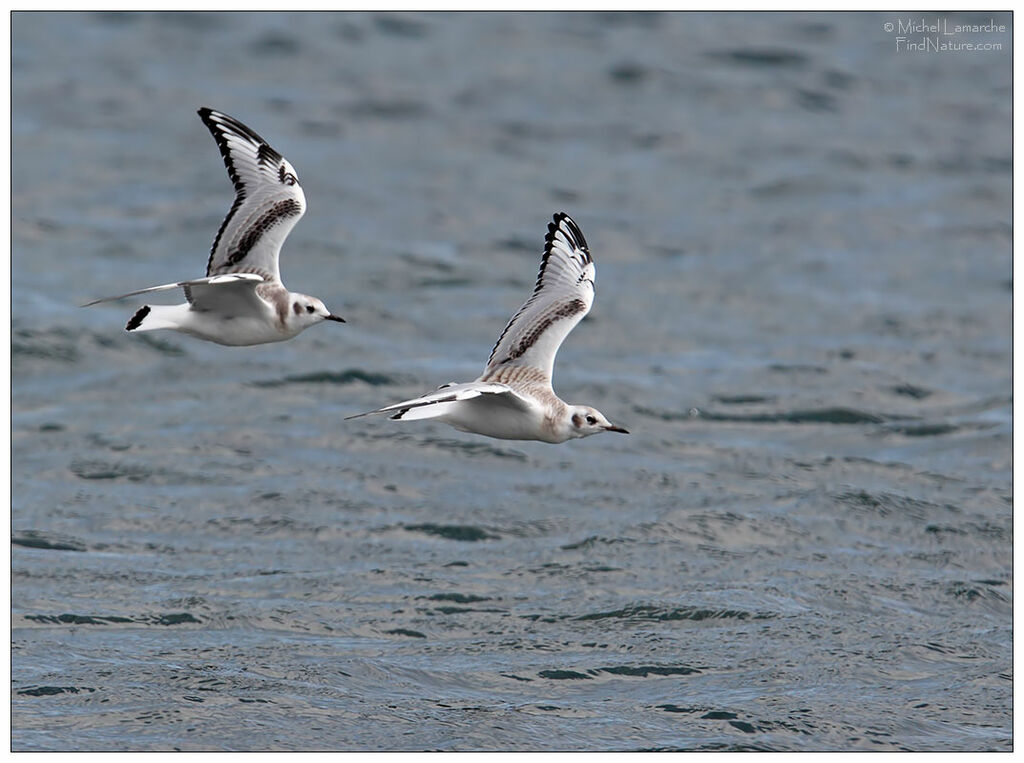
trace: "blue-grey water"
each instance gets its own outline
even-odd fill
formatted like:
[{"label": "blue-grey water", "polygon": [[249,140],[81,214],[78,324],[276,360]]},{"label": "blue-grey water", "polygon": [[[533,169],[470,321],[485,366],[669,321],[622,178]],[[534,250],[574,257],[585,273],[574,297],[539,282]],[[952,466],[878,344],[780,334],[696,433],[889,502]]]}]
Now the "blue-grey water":
[{"label": "blue-grey water", "polygon": [[[320,749],[369,750],[1009,750],[1012,744],[1011,228],[1011,16],[993,15],[1007,29],[954,35],[989,49],[898,50],[896,14],[14,14],[13,19],[12,744],[15,750]],[[316,326],[288,343],[231,349],[166,332],[128,336],[122,328],[141,300],[78,308],[88,299],[200,275],[233,192],[217,150],[194,110],[205,105],[227,111],[256,129],[297,167],[310,208],[285,245],[282,274],[290,288],[318,295],[349,323]],[[597,302],[558,354],[554,389],[632,430],[558,445],[485,439],[432,423],[342,418],[478,374],[498,333],[532,288],[548,219],[564,209],[582,226],[597,264]],[[940,15],[927,23],[986,24],[990,15]]]}]

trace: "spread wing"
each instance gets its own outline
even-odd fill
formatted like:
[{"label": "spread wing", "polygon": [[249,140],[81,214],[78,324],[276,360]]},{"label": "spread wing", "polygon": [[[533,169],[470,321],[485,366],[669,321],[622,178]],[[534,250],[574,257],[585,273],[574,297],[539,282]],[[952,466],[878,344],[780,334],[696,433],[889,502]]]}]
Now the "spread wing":
[{"label": "spread wing", "polygon": [[257,292],[257,286],[265,282],[262,276],[250,273],[237,273],[220,275],[155,286],[115,296],[97,299],[82,305],[82,308],[100,303],[148,293],[171,290],[182,288],[188,301],[197,310],[235,315],[251,313],[255,310],[267,309],[266,303]]},{"label": "spread wing", "polygon": [[207,276],[241,272],[258,274],[269,282],[280,282],[279,255],[282,244],[307,207],[294,167],[256,133],[230,116],[204,107],[197,112],[214,137],[236,191],[236,197],[215,238],[207,267]]},{"label": "spread wing", "polygon": [[391,418],[407,420],[434,418],[449,412],[453,404],[487,395],[499,396],[511,406],[523,410],[529,410],[529,402],[525,400],[506,384],[477,382],[473,382],[445,385],[432,392],[419,397],[394,404],[369,412],[346,417],[346,420],[379,413],[392,413]]},{"label": "spread wing", "polygon": [[531,367],[540,370],[550,383],[555,356],[564,339],[589,311],[594,299],[595,266],[584,237],[578,226],[566,213],[556,213],[548,228],[540,269],[533,294],[513,317],[499,337],[480,380],[484,381],[500,375],[502,369],[508,367]]}]

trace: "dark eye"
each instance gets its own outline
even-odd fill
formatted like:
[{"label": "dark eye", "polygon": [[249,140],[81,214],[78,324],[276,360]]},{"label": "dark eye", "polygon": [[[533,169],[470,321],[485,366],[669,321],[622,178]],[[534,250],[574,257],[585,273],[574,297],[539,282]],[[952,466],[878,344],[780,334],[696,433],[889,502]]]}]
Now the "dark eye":
[{"label": "dark eye", "polygon": [[296,184],[297,180],[295,176],[290,173],[286,173],[282,181],[287,185],[292,186]]},{"label": "dark eye", "polygon": [[597,424],[596,423],[596,418],[592,415],[588,415],[586,418],[586,422],[591,425]]},{"label": "dark eye", "polygon": [[307,305],[306,308],[307,313],[313,313],[315,309],[312,305]]}]

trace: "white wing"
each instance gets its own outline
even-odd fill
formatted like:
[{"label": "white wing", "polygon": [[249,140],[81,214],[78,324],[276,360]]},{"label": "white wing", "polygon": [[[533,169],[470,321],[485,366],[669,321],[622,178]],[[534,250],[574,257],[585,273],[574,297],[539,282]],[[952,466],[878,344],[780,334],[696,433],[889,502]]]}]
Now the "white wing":
[{"label": "white wing", "polygon": [[549,223],[541,265],[533,294],[513,317],[498,339],[480,381],[499,375],[502,368],[524,366],[539,369],[550,383],[555,356],[563,340],[590,310],[594,297],[595,266],[582,233],[574,221],[566,214],[561,212],[554,215],[553,222]]},{"label": "white wing", "polygon": [[450,411],[452,403],[473,399],[485,395],[502,395],[512,405],[527,410],[530,404],[505,384],[477,382],[444,385],[434,392],[419,397],[394,404],[369,412],[346,417],[347,420],[379,413],[393,413],[392,418],[407,420],[434,418]]},{"label": "white wing", "polygon": [[225,114],[203,107],[197,112],[215,138],[236,191],[236,197],[215,238],[207,267],[207,275],[244,272],[260,274],[267,282],[280,282],[279,255],[282,244],[307,207],[294,167],[256,133],[240,122]]},{"label": "white wing", "polygon": [[221,275],[150,287],[115,296],[101,298],[81,305],[85,307],[104,302],[113,301],[148,293],[182,288],[189,303],[202,310],[209,309],[226,311],[221,299],[231,299],[230,295],[237,294],[239,298],[248,301],[259,298],[256,291],[257,284],[264,283],[264,277],[250,273],[238,273]]},{"label": "white wing", "polygon": [[105,297],[87,302],[82,307],[152,292],[164,292],[174,289],[182,289],[189,304],[197,310],[215,312],[228,315],[245,315],[267,309],[268,303],[262,299],[256,289],[259,285],[264,283],[262,275],[250,272],[239,272],[219,275],[204,279],[196,279],[142,289],[113,297]]}]

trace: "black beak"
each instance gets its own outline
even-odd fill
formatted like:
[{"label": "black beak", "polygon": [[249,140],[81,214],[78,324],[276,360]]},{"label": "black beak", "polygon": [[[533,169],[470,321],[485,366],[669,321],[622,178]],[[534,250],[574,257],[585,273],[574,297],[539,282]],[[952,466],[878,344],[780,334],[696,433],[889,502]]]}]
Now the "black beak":
[{"label": "black beak", "polygon": [[614,425],[610,425],[604,428],[607,431],[626,434],[629,434],[629,431],[627,429]]},{"label": "black beak", "polygon": [[329,320],[341,323],[346,323],[345,319],[338,316],[332,315],[334,314],[330,314],[325,317],[325,320]]}]

